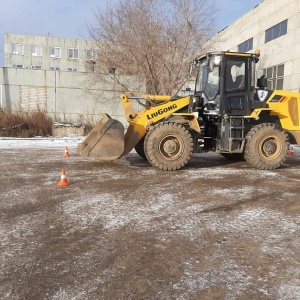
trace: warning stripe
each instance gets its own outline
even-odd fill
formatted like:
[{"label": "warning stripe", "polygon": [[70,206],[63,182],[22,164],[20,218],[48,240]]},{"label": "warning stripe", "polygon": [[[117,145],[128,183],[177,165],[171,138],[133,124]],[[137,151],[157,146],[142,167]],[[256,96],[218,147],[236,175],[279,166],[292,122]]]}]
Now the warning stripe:
[{"label": "warning stripe", "polygon": [[279,102],[285,102],[287,99],[287,97],[283,96],[279,99],[278,103]]}]

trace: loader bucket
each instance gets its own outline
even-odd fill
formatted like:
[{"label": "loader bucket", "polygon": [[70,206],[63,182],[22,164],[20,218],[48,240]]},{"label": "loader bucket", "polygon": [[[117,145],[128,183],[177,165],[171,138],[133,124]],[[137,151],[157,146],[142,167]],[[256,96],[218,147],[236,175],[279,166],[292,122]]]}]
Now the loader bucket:
[{"label": "loader bucket", "polygon": [[78,145],[77,151],[80,155],[94,158],[98,160],[105,161],[112,161],[120,157],[124,150],[124,127],[121,122],[111,118],[108,114],[101,114],[102,118],[92,130],[83,142]]}]

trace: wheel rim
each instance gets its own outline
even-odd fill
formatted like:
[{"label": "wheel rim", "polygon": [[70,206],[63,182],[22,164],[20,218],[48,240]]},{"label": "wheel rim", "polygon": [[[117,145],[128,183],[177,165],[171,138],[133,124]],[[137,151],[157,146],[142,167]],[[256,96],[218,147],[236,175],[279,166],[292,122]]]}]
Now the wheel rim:
[{"label": "wheel rim", "polygon": [[168,159],[173,160],[177,159],[182,153],[184,148],[184,144],[180,138],[174,135],[167,135],[160,141],[158,147],[159,147],[159,151],[161,155]]},{"label": "wheel rim", "polygon": [[261,140],[259,144],[259,154],[265,158],[265,159],[272,160],[276,159],[280,154],[282,150],[282,144],[280,143],[280,139],[275,136],[271,135],[265,137]]}]

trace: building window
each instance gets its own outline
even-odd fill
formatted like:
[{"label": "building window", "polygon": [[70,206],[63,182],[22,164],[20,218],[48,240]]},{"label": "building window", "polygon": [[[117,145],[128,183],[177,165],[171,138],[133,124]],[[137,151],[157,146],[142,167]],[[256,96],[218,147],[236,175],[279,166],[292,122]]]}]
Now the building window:
[{"label": "building window", "polygon": [[42,56],[42,46],[32,46],[31,49],[32,56]]},{"label": "building window", "polygon": [[282,64],[280,65],[274,66],[269,68],[263,69],[263,73],[267,79],[267,89],[269,90],[273,90],[278,89],[276,90],[281,90],[283,89],[284,71],[284,64]]},{"label": "building window", "polygon": [[42,69],[42,67],[37,65],[31,65],[31,69]]},{"label": "building window", "polygon": [[12,54],[19,55],[24,55],[24,45],[22,44],[12,44]]},{"label": "building window", "polygon": [[70,59],[78,59],[79,57],[79,52],[77,48],[69,48],[68,51],[69,51],[68,54],[69,52],[68,57]]},{"label": "building window", "polygon": [[21,64],[13,64],[13,68],[23,68],[25,67]]},{"label": "building window", "polygon": [[93,50],[86,50],[86,60],[95,60],[95,51]]},{"label": "building window", "polygon": [[50,70],[59,71],[60,69],[60,67],[50,67]]},{"label": "building window", "polygon": [[61,48],[59,47],[50,47],[50,58],[61,58]]},{"label": "building window", "polygon": [[286,34],[287,32],[287,20],[284,21],[270,28],[265,31],[265,43],[266,43],[279,37]]},{"label": "building window", "polygon": [[75,68],[67,68],[67,71],[72,71],[74,72],[79,71]]},{"label": "building window", "polygon": [[247,52],[253,49],[253,38],[251,38],[242,43],[238,45],[238,52],[243,52],[241,53]]}]

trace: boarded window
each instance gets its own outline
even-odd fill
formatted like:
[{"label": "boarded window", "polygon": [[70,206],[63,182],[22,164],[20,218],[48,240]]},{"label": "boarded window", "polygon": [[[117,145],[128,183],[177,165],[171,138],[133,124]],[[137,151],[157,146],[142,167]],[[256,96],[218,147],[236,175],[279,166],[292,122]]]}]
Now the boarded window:
[{"label": "boarded window", "polygon": [[46,110],[47,106],[47,91],[45,87],[25,86],[21,86],[20,89],[20,105],[21,109],[25,111],[29,111]]}]

